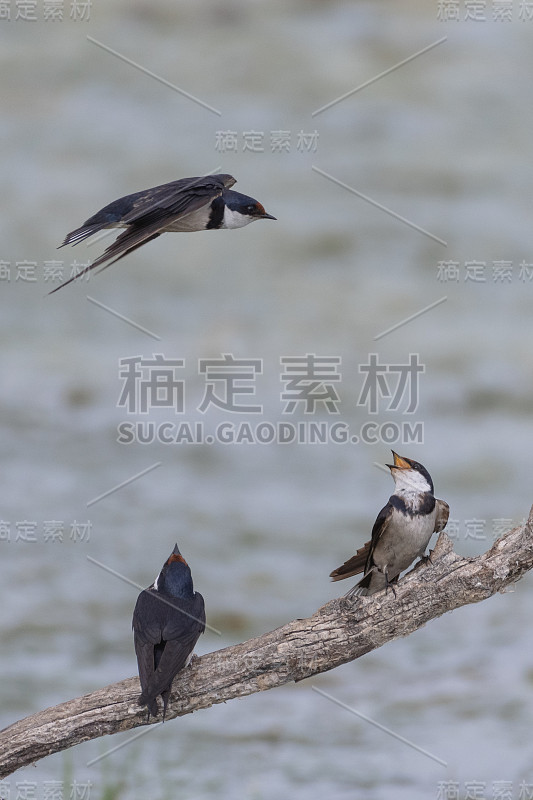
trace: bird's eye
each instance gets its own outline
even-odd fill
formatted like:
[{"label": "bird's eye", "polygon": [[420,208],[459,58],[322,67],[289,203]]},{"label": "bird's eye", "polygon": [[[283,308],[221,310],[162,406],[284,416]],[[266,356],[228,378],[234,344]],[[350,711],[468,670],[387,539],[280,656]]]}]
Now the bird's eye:
[{"label": "bird's eye", "polygon": [[255,209],[256,210],[254,205],[249,205],[247,208],[247,214],[251,215],[255,213]]}]

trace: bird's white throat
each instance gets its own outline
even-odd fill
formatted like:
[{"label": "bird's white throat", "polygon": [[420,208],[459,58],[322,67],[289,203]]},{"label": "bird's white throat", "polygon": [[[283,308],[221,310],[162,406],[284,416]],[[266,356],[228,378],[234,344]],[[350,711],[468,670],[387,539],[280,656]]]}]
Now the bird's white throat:
[{"label": "bird's white throat", "polygon": [[424,493],[428,492],[431,488],[426,478],[419,472],[415,470],[395,470],[393,474],[395,482],[395,493],[406,498],[414,498]]},{"label": "bird's white throat", "polygon": [[253,221],[253,217],[241,214],[240,212],[230,209],[229,206],[225,205],[224,210],[224,214],[222,223],[220,227],[224,229],[233,229],[243,227]]}]

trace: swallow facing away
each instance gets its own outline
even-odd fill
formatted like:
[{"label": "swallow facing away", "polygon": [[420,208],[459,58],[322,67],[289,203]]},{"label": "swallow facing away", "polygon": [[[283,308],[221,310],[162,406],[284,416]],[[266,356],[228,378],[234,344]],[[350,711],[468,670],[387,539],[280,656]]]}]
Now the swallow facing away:
[{"label": "swallow facing away", "polygon": [[185,178],[122,197],[107,205],[90,218],[81,226],[68,234],[60,247],[70,244],[75,245],[101,230],[111,228],[125,228],[124,232],[89,266],[50,292],[52,294],[88,272],[100,266],[104,269],[144,244],[165,232],[189,232],[213,229],[230,229],[242,227],[257,219],[277,219],[267,213],[261,203],[253,198],[231,190],[236,181],[230,174],[216,174],[208,176]]},{"label": "swallow facing away", "polygon": [[149,715],[158,716],[157,696],[162,695],[164,720],[170,695],[172,682],[177,673],[189,664],[197,639],[205,630],[205,609],[202,595],[194,591],[191,570],[176,545],[153,584],[141,592],[137,600],[133,616],[134,642],[142,691],[138,703],[148,707]]},{"label": "swallow facing away", "polygon": [[335,582],[364,572],[364,577],[347,594],[347,598],[372,594],[397,582],[400,573],[407,569],[417,557],[422,557],[434,532],[440,533],[445,527],[449,516],[449,507],[446,502],[435,498],[432,479],[425,467],[412,459],[401,457],[393,451],[394,465],[388,465],[395,483],[395,491],[377,517],[373,527],[371,541],[367,543],[351,558],[329,575]]}]

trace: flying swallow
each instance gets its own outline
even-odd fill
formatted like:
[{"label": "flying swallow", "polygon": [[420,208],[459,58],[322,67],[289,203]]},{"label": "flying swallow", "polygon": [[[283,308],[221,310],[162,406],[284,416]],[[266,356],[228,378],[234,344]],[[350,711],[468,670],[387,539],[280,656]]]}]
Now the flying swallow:
[{"label": "flying swallow", "polygon": [[60,247],[70,244],[75,245],[101,230],[111,228],[121,228],[125,229],[100,257],[83,270],[50,292],[51,294],[97,267],[107,268],[111,264],[165,232],[190,232],[214,229],[230,229],[242,227],[258,219],[277,219],[266,212],[262,204],[253,198],[231,190],[237,180],[226,173],[200,177],[184,178],[119,198],[101,209],[78,228],[68,234]]}]

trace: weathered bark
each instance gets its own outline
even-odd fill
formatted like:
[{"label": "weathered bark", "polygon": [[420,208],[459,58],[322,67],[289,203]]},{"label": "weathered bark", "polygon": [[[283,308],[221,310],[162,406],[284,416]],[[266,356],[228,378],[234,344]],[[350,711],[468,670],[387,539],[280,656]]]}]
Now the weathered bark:
[{"label": "weathered bark", "polygon": [[[232,699],[304,679],[344,664],[399,637],[408,635],[430,620],[459,607],[486,599],[520,579],[533,565],[533,507],[527,523],[505,534],[484,554],[475,558],[462,558],[455,553],[450,539],[442,532],[432,555],[432,563],[421,564],[399,582],[395,594],[388,592],[361,599],[352,607],[339,600],[332,600],[307,619],[297,620],[241,644],[216,651],[193,660],[190,667],[175,679],[167,714],[167,720]],[[22,719],[0,732],[0,779],[44,757],[88,740],[148,724],[146,709],[138,706],[139,683],[137,678],[131,678]],[[161,720],[150,718],[150,725]]]}]

